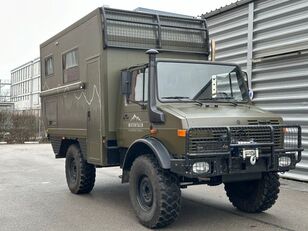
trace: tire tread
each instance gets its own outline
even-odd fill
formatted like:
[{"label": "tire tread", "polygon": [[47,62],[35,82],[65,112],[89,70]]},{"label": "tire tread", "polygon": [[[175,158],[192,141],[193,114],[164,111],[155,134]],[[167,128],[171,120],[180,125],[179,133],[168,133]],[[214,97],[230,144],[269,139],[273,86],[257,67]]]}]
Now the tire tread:
[{"label": "tire tread", "polygon": [[94,187],[96,174],[96,170],[94,165],[87,163],[87,162],[83,157],[79,146],[75,144],[74,144],[69,147],[68,152],[72,150],[69,149],[76,149],[72,151],[78,151],[77,152],[75,156],[80,165],[80,179],[79,183],[78,188],[77,188],[73,190],[70,188],[71,192],[77,194],[83,194],[90,193]]},{"label": "tire tread", "polygon": [[[144,161],[149,161],[152,165],[156,173],[158,181],[158,187],[161,189],[160,212],[159,216],[156,219],[149,223],[143,221],[139,219],[142,224],[150,228],[161,228],[166,226],[174,222],[177,218],[180,212],[181,204],[181,192],[178,183],[178,179],[176,175],[167,170],[162,169],[159,165],[158,162],[154,156],[147,154],[148,155],[143,155],[137,158],[144,158]],[[134,165],[135,161],[133,164]]]},{"label": "tire tread", "polygon": [[225,190],[228,197],[233,206],[237,208],[242,211],[250,213],[259,213],[264,211],[272,207],[275,203],[278,197],[280,184],[278,174],[270,172],[271,173],[264,173],[262,180],[258,183],[262,185],[257,189],[261,189],[256,192],[256,196],[255,200],[250,199],[248,200],[239,197],[236,192],[236,187],[231,183],[225,184]]}]

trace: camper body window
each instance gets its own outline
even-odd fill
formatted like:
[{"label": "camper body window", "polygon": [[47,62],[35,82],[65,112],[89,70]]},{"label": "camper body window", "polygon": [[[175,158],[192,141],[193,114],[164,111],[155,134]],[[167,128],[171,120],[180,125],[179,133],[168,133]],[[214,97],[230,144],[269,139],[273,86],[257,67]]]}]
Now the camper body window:
[{"label": "camper body window", "polygon": [[75,49],[63,54],[62,61],[63,59],[63,79],[64,83],[72,82],[78,80],[79,80],[79,64],[78,49]]}]

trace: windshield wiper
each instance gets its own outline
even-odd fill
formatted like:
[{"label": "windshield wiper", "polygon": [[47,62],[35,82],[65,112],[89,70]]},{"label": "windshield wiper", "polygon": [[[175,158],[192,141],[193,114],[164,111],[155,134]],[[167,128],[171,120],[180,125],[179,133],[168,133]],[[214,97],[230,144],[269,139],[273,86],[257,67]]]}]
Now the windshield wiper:
[{"label": "windshield wiper", "polygon": [[190,101],[195,102],[201,106],[204,104],[200,101],[195,99],[190,99]]},{"label": "windshield wiper", "polygon": [[189,97],[183,96],[170,96],[166,97],[162,97],[162,99],[189,99]]},{"label": "windshield wiper", "polygon": [[233,101],[230,100],[234,98],[230,97],[225,97],[223,98],[203,98],[198,100],[200,100],[211,101],[221,103],[227,103],[225,102],[233,104],[235,106],[239,105],[238,104],[237,102]]},{"label": "windshield wiper", "polygon": [[198,100],[192,99],[188,98],[190,97],[182,96],[169,96],[167,97],[162,97],[162,99],[177,99],[181,101],[183,100],[181,99],[186,99],[190,101],[195,102],[199,104],[201,106],[204,104]]}]

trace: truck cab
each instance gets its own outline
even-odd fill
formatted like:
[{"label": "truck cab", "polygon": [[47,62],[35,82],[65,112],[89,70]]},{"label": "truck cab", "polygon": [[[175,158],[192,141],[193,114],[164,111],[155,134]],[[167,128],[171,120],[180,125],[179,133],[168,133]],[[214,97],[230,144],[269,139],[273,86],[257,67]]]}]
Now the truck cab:
[{"label": "truck cab", "polygon": [[[122,98],[119,109],[117,141],[121,147],[133,147],[138,139],[152,139],[161,144],[165,147],[171,160],[167,164],[172,171],[187,178],[195,177],[212,182],[220,183],[241,177],[253,179],[260,177],[263,171],[283,171],[295,168],[295,164],[301,159],[300,126],[283,125],[282,118],[272,113],[264,111],[254,106],[249,97],[247,79],[237,64],[192,60],[157,59],[158,51],[149,49],[149,63],[122,70],[121,89]],[[124,170],[128,162],[124,162]],[[241,176],[237,174],[246,172]]]}]

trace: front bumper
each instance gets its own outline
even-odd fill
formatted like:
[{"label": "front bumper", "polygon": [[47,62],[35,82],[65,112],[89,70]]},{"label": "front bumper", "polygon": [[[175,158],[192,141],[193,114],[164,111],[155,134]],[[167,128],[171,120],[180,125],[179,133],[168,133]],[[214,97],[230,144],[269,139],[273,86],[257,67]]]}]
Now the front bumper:
[{"label": "front bumper", "polygon": [[[247,135],[249,139],[261,139],[263,142],[244,142],[240,140],[233,140],[236,135],[232,135],[232,128],[228,127],[223,128],[227,131],[225,136],[217,127],[212,129],[216,132],[211,139],[207,138],[200,138],[200,128],[197,128],[199,137],[198,139],[190,137],[192,128],[187,133],[187,149],[185,158],[181,159],[171,159],[171,171],[179,175],[191,178],[198,178],[221,176],[231,174],[239,174],[265,172],[284,172],[295,168],[296,164],[301,160],[301,153],[303,150],[301,142],[301,130],[300,126],[279,125],[263,125],[261,126],[237,126],[235,130],[247,129]],[[250,149],[261,150],[256,162],[252,164],[249,158],[245,158],[243,155],[243,149]],[[199,162],[205,162],[209,165],[209,170],[203,173],[197,173],[193,171],[193,165]],[[191,140],[198,141],[206,152],[200,153],[192,153],[191,150],[196,150],[196,148],[191,148]],[[288,157],[291,161],[288,166],[279,166],[279,157]],[[259,127],[263,131],[270,131],[270,134],[260,135]],[[216,141],[221,143],[221,145],[213,144],[215,136],[217,138]],[[210,128],[206,127],[205,134],[209,134]],[[253,130],[258,131],[257,135],[253,135]],[[222,150],[214,150],[213,147],[218,148]],[[223,139],[216,134],[223,135]],[[267,135],[268,139],[264,139]],[[244,139],[245,137],[239,138]]]},{"label": "front bumper", "polygon": [[[296,159],[295,154],[278,154],[274,156],[272,164],[268,158],[259,158],[255,165],[251,165],[249,159],[244,160],[240,157],[236,157],[232,158],[232,165],[229,164],[229,159],[227,156],[223,157],[205,157],[193,159],[171,159],[171,171],[179,175],[191,178],[201,177],[199,178],[208,177],[221,176],[231,174],[266,172],[283,172],[288,171],[295,168],[296,163],[297,163]],[[205,162],[209,163],[209,171],[204,173],[200,174],[193,172],[193,164],[199,162]],[[290,165],[286,167],[279,167],[278,162],[278,158],[283,156],[290,157],[291,161]]]}]

